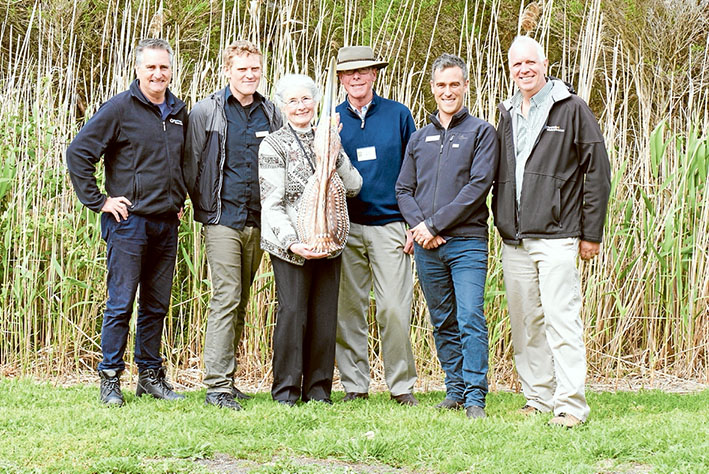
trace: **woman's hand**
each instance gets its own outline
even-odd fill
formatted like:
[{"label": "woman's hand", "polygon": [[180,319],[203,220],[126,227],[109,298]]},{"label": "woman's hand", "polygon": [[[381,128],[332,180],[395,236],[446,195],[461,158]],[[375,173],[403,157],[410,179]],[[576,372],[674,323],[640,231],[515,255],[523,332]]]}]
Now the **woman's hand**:
[{"label": "woman's hand", "polygon": [[302,243],[295,243],[290,245],[289,250],[293,253],[302,257],[308,260],[313,259],[320,259],[325,258],[330,255],[325,252],[316,253],[312,250],[312,246]]}]

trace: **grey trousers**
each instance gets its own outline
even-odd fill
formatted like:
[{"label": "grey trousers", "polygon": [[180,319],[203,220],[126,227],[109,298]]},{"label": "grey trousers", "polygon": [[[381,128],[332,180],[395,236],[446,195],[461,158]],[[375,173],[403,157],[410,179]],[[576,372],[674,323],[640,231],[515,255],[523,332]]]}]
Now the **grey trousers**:
[{"label": "grey trousers", "polygon": [[338,306],[338,321],[336,358],[345,392],[368,392],[370,379],[370,369],[368,357],[368,325],[367,316],[371,289],[373,286],[377,311],[376,315],[381,341],[381,349],[385,372],[385,379],[392,395],[411,393],[417,377],[410,339],[410,329],[413,283],[411,257],[403,252],[406,239],[404,222],[394,222],[381,226],[369,226],[351,223],[350,233],[346,247],[342,255],[342,265]]},{"label": "grey trousers", "polygon": [[230,392],[233,383],[232,379],[237,367],[235,352],[244,329],[246,310],[250,295],[250,287],[258,269],[263,252],[260,248],[260,229],[248,226],[238,231],[223,225],[204,225],[204,233],[208,263],[211,271],[212,295],[208,317],[204,351],[205,376],[204,381],[208,392]]},{"label": "grey trousers", "polygon": [[585,396],[586,360],[582,323],[580,315],[582,305],[579,276],[576,265],[579,242],[578,238],[561,239],[524,239],[521,246],[503,245],[502,261],[509,311],[515,363],[527,404],[545,412],[552,411],[556,414],[568,413],[583,421],[588,417],[589,409]]}]

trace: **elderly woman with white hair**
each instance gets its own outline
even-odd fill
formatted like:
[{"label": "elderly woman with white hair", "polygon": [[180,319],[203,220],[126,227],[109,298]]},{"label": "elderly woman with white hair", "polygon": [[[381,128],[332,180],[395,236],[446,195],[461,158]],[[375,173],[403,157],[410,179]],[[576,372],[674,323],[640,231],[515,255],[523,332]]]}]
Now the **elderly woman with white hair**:
[{"label": "elderly woman with white hair", "polygon": [[[282,110],[286,119],[284,127],[266,137],[261,144],[259,151],[259,170],[262,211],[261,246],[271,256],[278,300],[278,308],[273,339],[273,383],[271,393],[275,401],[291,406],[300,398],[305,402],[313,400],[329,403],[334,369],[337,310],[341,256],[315,252],[312,248],[301,241],[297,228],[299,204],[308,179],[315,173],[314,134],[312,123],[321,93],[312,79],[303,75],[290,74],[282,77],[275,86],[274,101]],[[362,178],[341,148],[336,165],[337,172],[341,178],[348,197],[355,196],[361,188]]]}]

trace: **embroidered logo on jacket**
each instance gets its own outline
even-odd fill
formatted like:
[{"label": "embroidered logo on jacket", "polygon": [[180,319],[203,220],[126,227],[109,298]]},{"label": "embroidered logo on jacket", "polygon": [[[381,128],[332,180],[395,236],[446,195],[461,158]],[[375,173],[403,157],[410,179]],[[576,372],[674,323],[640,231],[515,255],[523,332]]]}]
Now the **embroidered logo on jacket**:
[{"label": "embroidered logo on jacket", "polygon": [[553,126],[546,126],[545,129],[546,131],[553,132],[561,132],[561,133],[565,132],[565,129],[563,129],[556,125],[551,125]]},{"label": "embroidered logo on jacket", "polygon": [[178,125],[183,126],[183,122],[182,121],[178,119],[171,118],[170,117],[169,122]]}]

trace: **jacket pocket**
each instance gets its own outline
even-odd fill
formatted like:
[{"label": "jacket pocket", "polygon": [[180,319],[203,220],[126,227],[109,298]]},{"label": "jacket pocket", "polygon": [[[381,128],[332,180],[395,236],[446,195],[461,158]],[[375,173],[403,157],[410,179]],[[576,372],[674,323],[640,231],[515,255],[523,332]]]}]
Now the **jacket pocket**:
[{"label": "jacket pocket", "polygon": [[522,189],[520,219],[520,231],[522,235],[528,234],[539,235],[558,233],[561,229],[560,221],[561,205],[560,190],[564,181],[553,176],[525,173]]}]

